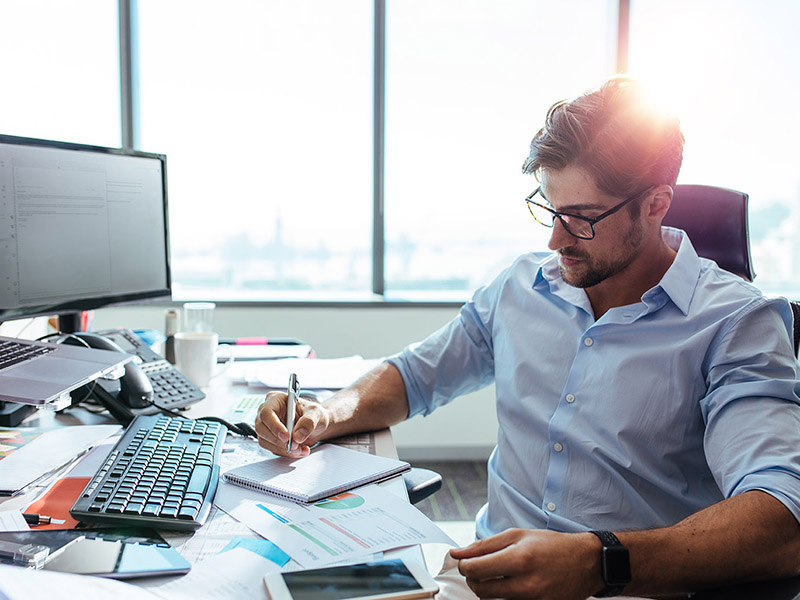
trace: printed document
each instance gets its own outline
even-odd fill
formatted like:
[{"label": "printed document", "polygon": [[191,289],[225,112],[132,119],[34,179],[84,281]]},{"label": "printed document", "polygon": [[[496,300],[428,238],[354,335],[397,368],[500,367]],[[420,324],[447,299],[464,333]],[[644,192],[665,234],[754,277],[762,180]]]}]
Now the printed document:
[{"label": "printed document", "polygon": [[119,425],[93,425],[65,427],[48,431],[0,461],[0,494],[12,495],[83,454],[120,429]]},{"label": "printed document", "polygon": [[373,484],[334,496],[310,505],[301,504],[255,493],[249,490],[221,482],[214,501],[217,506],[275,544],[304,567],[309,568],[330,564],[362,555],[428,542],[458,545],[422,513],[405,500]]}]

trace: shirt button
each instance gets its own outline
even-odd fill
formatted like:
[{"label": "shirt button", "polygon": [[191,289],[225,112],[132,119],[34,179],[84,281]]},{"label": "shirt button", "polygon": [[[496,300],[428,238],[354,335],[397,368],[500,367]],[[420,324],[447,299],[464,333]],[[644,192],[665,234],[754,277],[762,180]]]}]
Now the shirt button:
[{"label": "shirt button", "polygon": [[584,341],[585,346],[587,346],[588,347],[593,345],[593,340],[591,337],[587,337]]},{"label": "shirt button", "polygon": [[556,504],[552,502],[551,502],[546,505],[546,507],[547,509],[552,512],[556,510]]},{"label": "shirt button", "polygon": [[575,396],[572,394],[568,394],[565,398],[567,403],[573,403],[575,400]]},{"label": "shirt button", "polygon": [[556,452],[561,452],[563,449],[563,445],[560,443],[555,443],[553,447]]}]

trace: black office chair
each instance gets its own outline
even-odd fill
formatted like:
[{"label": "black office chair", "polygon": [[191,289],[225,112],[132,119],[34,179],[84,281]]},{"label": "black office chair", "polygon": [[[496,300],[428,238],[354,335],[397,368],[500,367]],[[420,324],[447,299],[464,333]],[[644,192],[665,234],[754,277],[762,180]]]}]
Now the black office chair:
[{"label": "black office chair", "polygon": [[[755,277],[751,259],[748,224],[748,195],[742,192],[713,186],[699,185],[676,185],[674,191],[673,201],[670,208],[663,220],[662,224],[685,230],[699,256],[713,260],[722,268],[752,282]],[[797,356],[800,345],[800,301],[790,301],[794,317],[793,335],[794,351]]]},{"label": "black office chair", "polygon": [[755,279],[750,251],[748,223],[748,194],[724,188],[701,185],[675,185],[672,204],[663,221],[663,225],[673,226],[685,231],[698,254],[702,257],[713,260],[721,267],[751,282]]}]

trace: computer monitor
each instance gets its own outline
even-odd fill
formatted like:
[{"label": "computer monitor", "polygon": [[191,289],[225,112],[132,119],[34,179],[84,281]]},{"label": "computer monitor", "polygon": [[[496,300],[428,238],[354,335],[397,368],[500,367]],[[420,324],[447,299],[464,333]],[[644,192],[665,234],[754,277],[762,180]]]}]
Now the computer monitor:
[{"label": "computer monitor", "polygon": [[45,315],[59,315],[63,330],[75,331],[75,320],[66,318],[84,311],[109,306],[170,298],[171,294],[165,155],[118,149],[4,135],[0,135],[0,321]]}]

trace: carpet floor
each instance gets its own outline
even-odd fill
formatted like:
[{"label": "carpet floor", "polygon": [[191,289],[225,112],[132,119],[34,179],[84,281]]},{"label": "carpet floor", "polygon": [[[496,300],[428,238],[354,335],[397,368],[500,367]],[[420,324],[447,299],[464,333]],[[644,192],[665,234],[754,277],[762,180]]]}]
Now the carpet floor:
[{"label": "carpet floor", "polygon": [[443,479],[442,488],[434,494],[416,504],[417,508],[434,521],[472,521],[481,507],[487,501],[487,470],[485,461],[440,461],[434,462],[414,461],[412,466],[428,469],[439,473]]}]

